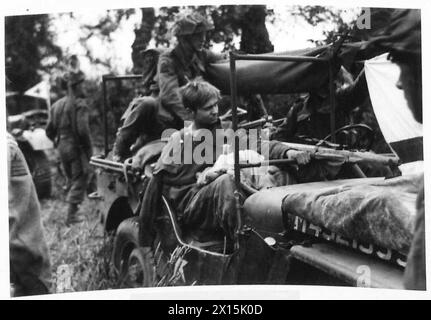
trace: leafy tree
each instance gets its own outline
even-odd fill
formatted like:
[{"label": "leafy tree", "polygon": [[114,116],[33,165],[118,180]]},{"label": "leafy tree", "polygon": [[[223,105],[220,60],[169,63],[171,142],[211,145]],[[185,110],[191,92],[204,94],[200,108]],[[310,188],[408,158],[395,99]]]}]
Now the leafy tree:
[{"label": "leafy tree", "polygon": [[240,49],[242,51],[255,54],[262,53],[271,52],[274,50],[274,46],[272,44],[269,39],[269,35],[265,24],[267,13],[265,6],[260,5],[258,6],[249,6],[245,11],[243,15],[240,20],[240,24],[242,32],[241,38]]},{"label": "leafy tree", "polygon": [[332,7],[318,6],[294,6],[291,14],[303,17],[307,23],[313,26],[329,22],[334,25],[334,29],[330,30],[324,30],[322,34],[326,37],[323,41],[319,40],[316,41],[312,39],[308,40],[318,45],[329,44],[335,41],[339,36],[348,32],[349,37],[345,40],[348,42],[367,40],[372,35],[379,32],[382,28],[386,26],[390,15],[394,9],[388,8],[363,8],[358,16],[364,14],[366,9],[369,10],[371,25],[369,29],[365,28],[361,29],[357,26],[355,18],[353,21],[344,21],[342,14],[343,10]]},{"label": "leafy tree", "polygon": [[142,16],[141,23],[140,27],[134,30],[135,34],[135,40],[132,45],[132,51],[133,73],[139,73],[142,67],[142,59],[140,59],[140,52],[145,49],[146,49],[152,37],[152,33],[155,27],[156,20],[154,8],[142,8],[141,11]]},{"label": "leafy tree", "polygon": [[241,37],[239,50],[248,53],[263,53],[273,51],[273,46],[269,39],[269,35],[265,25],[266,16],[272,14],[272,11],[267,10],[266,6],[260,5],[244,5],[240,6],[224,5],[225,6],[211,7],[207,7],[207,15],[213,19],[215,29],[210,35],[211,41],[217,43],[224,42],[224,50],[236,50],[233,44],[234,36],[239,36]]},{"label": "leafy tree", "polygon": [[156,47],[161,46],[170,47],[173,41],[172,36],[169,31],[175,19],[175,15],[180,12],[189,11],[196,11],[213,21],[215,29],[209,33],[208,46],[212,43],[224,43],[224,50],[228,50],[235,49],[233,44],[234,36],[241,36],[240,46],[239,50],[249,53],[261,53],[273,51],[273,46],[270,42],[268,32],[266,28],[265,21],[266,16],[273,13],[265,8],[267,6],[257,5],[245,5],[239,6],[226,5],[222,6],[215,6],[161,7],[156,15],[154,8],[141,8],[142,15],[141,26],[134,30],[136,37],[132,47],[133,49],[132,58],[134,66],[134,71],[140,69],[139,52],[147,48],[152,38],[154,38]]},{"label": "leafy tree", "polygon": [[311,42],[317,45],[322,45],[331,43],[335,41],[338,37],[340,35],[351,29],[353,25],[343,20],[343,19],[341,14],[343,10],[334,8],[321,6],[294,6],[292,11],[292,15],[300,16],[304,18],[306,22],[313,26],[316,26],[323,23],[329,23],[334,24],[335,28],[331,30],[324,30],[323,34],[325,38],[322,42],[322,40],[307,39]]},{"label": "leafy tree", "polygon": [[40,72],[47,71],[57,65],[62,56],[62,50],[53,43],[53,35],[49,28],[50,18],[48,15],[27,15],[25,16],[9,16],[5,18],[5,47],[6,75],[8,80],[7,90],[23,92],[34,85],[41,80]]}]

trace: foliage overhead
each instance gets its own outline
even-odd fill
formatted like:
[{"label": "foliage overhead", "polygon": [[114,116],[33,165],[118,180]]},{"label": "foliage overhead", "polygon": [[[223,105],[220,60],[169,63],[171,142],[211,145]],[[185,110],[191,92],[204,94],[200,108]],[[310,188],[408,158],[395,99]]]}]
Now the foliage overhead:
[{"label": "foliage overhead", "polygon": [[[171,46],[175,40],[170,32],[176,14],[182,11],[197,11],[213,21],[215,29],[209,34],[207,46],[216,43],[223,43],[224,51],[239,49],[244,52],[257,53],[272,51],[273,47],[269,39],[264,21],[271,23],[275,22],[274,12],[261,5],[244,5],[240,6],[226,5],[219,6],[179,6],[155,8],[141,8],[142,18],[141,23],[134,30],[136,38],[132,46],[132,60],[135,68],[132,72],[139,71],[139,52],[149,46],[150,42],[154,41],[154,46]],[[7,84],[9,90],[23,91],[40,81],[40,73],[64,68],[61,60],[65,52],[54,43],[54,36],[49,28],[50,22],[56,16],[40,15],[16,16],[6,17],[6,74],[11,83]],[[136,13],[136,9],[123,9],[119,10],[107,10],[106,15],[92,25],[88,24],[82,25],[83,35],[79,40],[92,64],[105,66],[112,70],[112,63],[108,58],[104,60],[94,57],[88,45],[90,38],[96,37],[108,42],[113,41],[112,35],[119,27],[121,22],[128,19]],[[313,41],[316,45],[331,42],[341,33],[352,27],[342,20],[340,9],[318,6],[295,6],[288,10],[290,15],[301,16],[310,24],[314,26],[324,22],[332,21],[335,27],[330,31],[324,31],[326,40],[322,41]],[[240,47],[235,49],[235,37],[240,37]],[[357,32],[362,38],[364,33]],[[73,13],[68,14],[73,18]]]},{"label": "foliage overhead", "polygon": [[[214,30],[209,33],[207,46],[211,43],[224,43],[224,51],[235,49],[233,44],[234,36],[242,36],[245,27],[265,28],[265,17],[272,14],[272,10],[267,10],[265,6],[247,5],[236,6],[230,5],[222,5],[220,6],[202,6],[164,7],[160,8],[159,13],[156,17],[155,40],[156,46],[163,45],[169,47],[171,42],[172,35],[169,32],[169,26],[173,24],[176,14],[180,12],[195,11],[200,13],[214,23]],[[251,25],[249,22],[255,22]],[[268,42],[267,38],[264,42]]]},{"label": "foliage overhead", "polygon": [[7,90],[23,92],[33,86],[41,80],[41,72],[47,71],[58,64],[62,56],[62,49],[54,44],[53,35],[49,28],[50,18],[48,15],[26,15],[24,16],[9,16],[5,18],[5,58],[6,64]]},{"label": "foliage overhead", "polygon": [[[343,9],[339,9],[331,7],[319,6],[294,6],[292,9],[292,15],[295,15],[303,17],[309,25],[316,26],[321,23],[331,22],[335,27],[331,30],[324,30],[323,33],[325,39],[323,41],[310,39],[308,40],[317,45],[329,44],[333,42],[341,35],[348,33],[349,36],[346,41],[350,42],[367,40],[372,35],[379,31],[383,27],[387,25],[390,15],[394,9],[388,8],[368,8],[370,13],[370,20],[371,24],[370,29],[360,29],[357,27],[356,20],[350,21],[345,21],[342,16]],[[364,14],[364,9],[362,9],[361,14]]]}]

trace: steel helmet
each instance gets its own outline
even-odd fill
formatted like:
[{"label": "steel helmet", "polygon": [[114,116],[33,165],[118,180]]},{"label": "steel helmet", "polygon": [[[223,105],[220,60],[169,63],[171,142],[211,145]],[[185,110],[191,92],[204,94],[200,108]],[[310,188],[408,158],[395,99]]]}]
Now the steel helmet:
[{"label": "steel helmet", "polygon": [[173,27],[173,34],[176,36],[181,36],[194,34],[208,31],[214,29],[214,25],[199,13],[192,13],[188,14],[179,16]]}]

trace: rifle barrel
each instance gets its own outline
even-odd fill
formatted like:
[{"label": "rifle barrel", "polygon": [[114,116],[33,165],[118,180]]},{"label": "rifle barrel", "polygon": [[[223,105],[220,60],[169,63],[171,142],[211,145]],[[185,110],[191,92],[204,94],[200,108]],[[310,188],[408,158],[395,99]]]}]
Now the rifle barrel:
[{"label": "rifle barrel", "polygon": [[[114,161],[103,159],[93,157],[90,161],[90,164],[97,167],[102,168],[106,170],[120,173],[124,173],[124,164],[120,163]],[[139,171],[137,170],[132,169],[131,165],[127,164],[129,165],[126,165],[126,171],[128,175],[136,176],[140,175]]]},{"label": "rifle barrel", "polygon": [[317,158],[324,159],[338,159],[342,161],[343,157],[345,162],[355,163],[362,162],[371,162],[384,164],[388,165],[399,164],[399,159],[396,155],[392,156],[376,154],[371,152],[356,151],[342,150],[336,150],[329,148],[321,147],[317,146],[283,142],[283,144],[293,149],[297,150],[308,151]]},{"label": "rifle barrel", "polygon": [[91,157],[91,161],[95,162],[112,166],[121,167],[123,167],[123,163],[118,162],[110,160],[103,159]]},{"label": "rifle barrel", "polygon": [[[120,173],[124,173],[124,170],[121,168],[111,166],[91,161],[90,160],[90,164],[100,168],[102,168],[106,170]],[[132,175],[134,176],[135,174],[133,171],[129,170],[127,170],[127,174]]]},{"label": "rifle barrel", "polygon": [[258,167],[263,166],[267,166],[285,164],[296,164],[296,160],[292,159],[275,159],[273,160],[268,160],[260,162],[252,163],[239,163],[239,166],[241,169],[246,168]]},{"label": "rifle barrel", "polygon": [[[270,121],[267,119],[264,118],[260,119],[245,123],[238,125],[239,128],[246,129],[257,127],[263,125]],[[282,123],[286,118],[280,118],[282,119],[273,120],[272,122],[274,125],[278,125]]]}]

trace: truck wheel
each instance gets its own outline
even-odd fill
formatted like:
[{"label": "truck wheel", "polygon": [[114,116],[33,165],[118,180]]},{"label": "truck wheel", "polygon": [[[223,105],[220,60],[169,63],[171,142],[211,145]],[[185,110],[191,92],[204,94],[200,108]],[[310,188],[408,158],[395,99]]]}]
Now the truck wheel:
[{"label": "truck wheel", "polygon": [[46,155],[43,151],[32,151],[27,156],[29,168],[32,175],[36,190],[39,199],[45,198],[51,196],[52,187],[51,176],[51,170],[49,161]]},{"label": "truck wheel", "polygon": [[125,288],[151,287],[155,285],[155,269],[154,262],[153,253],[150,247],[136,247],[131,253],[128,260],[127,269],[124,275],[120,281],[121,281],[120,287]]},{"label": "truck wheel", "polygon": [[134,249],[139,247],[139,224],[138,217],[132,217],[122,221],[119,225],[117,229],[115,238],[114,242],[113,255],[113,263],[116,270],[120,276],[124,275],[128,267],[128,262],[130,255]]}]

